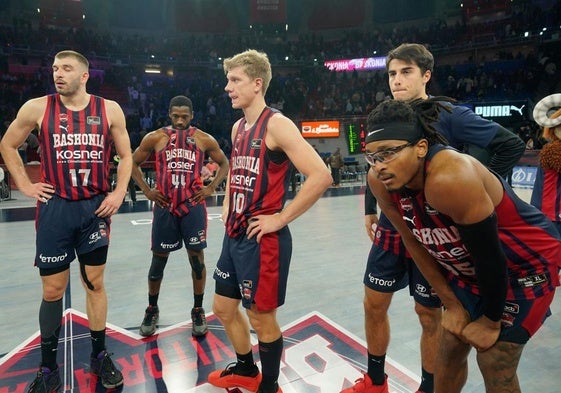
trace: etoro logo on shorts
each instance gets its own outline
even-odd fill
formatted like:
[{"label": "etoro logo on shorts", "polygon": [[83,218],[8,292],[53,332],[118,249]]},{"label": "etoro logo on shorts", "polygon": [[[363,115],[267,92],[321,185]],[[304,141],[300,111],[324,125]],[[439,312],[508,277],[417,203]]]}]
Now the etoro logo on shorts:
[{"label": "etoro logo on shorts", "polygon": [[42,263],[56,263],[64,261],[67,257],[68,255],[69,254],[65,252],[63,255],[53,256],[45,256],[42,254],[39,255],[39,258]]},{"label": "etoro logo on shorts", "polygon": [[215,269],[215,275],[223,279],[226,279],[230,277],[230,273],[229,272],[225,272],[221,271],[217,266]]},{"label": "etoro logo on shorts", "polygon": [[396,279],[392,279],[390,280],[376,277],[369,273],[368,276],[370,283],[374,284],[381,287],[386,287],[390,288],[394,286],[396,282]]},{"label": "etoro logo on shorts", "polygon": [[163,249],[170,249],[178,247],[180,243],[179,241],[176,242],[171,244],[169,243],[161,243],[160,246]]}]

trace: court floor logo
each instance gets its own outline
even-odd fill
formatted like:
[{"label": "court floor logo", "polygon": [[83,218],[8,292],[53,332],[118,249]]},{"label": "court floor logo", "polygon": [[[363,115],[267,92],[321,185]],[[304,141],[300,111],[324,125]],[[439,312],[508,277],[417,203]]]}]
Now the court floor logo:
[{"label": "court floor logo", "polygon": [[[114,361],[124,374],[124,385],[120,390],[130,393],[221,392],[225,391],[207,384],[208,374],[213,370],[223,368],[235,360],[236,356],[221,325],[213,314],[208,314],[209,332],[206,337],[197,339],[191,336],[191,322],[186,322],[160,329],[155,336],[144,338],[131,331],[108,324],[107,346]],[[311,313],[283,328],[285,348],[279,381],[284,393],[334,393],[352,385],[356,379],[361,377],[366,359],[366,350],[363,342],[319,313]],[[63,392],[83,393],[104,392],[96,377],[89,373],[89,355],[91,347],[86,315],[70,308],[65,313],[59,348],[59,364],[62,368]],[[38,333],[0,359],[0,393],[25,393],[35,376],[40,357],[40,340]],[[418,384],[418,377],[388,358],[386,371],[389,376],[391,393],[401,393],[414,392]],[[259,359],[256,336],[251,336],[255,358]],[[242,389],[233,389],[229,392],[246,392]]]}]

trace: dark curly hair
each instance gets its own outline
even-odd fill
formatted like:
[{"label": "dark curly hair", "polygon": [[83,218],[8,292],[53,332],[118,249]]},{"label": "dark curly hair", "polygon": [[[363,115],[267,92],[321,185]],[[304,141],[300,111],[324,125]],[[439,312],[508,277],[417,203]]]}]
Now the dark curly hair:
[{"label": "dark curly hair", "polygon": [[445,102],[452,103],[457,102],[451,98],[442,96],[425,99],[418,99],[408,103],[402,101],[392,100],[388,100],[381,103],[373,110],[368,115],[366,128],[368,132],[378,128],[380,124],[395,123],[403,122],[406,123],[417,123],[420,127],[424,138],[428,140],[430,144],[441,144],[448,145],[448,142],[444,136],[436,131],[431,124],[438,121],[438,117],[441,110],[445,110],[451,113],[451,108],[443,103]]}]

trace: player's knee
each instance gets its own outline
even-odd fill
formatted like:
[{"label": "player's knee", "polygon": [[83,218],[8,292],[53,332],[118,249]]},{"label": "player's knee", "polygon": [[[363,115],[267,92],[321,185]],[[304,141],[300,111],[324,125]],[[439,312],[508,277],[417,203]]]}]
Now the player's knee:
[{"label": "player's knee", "polygon": [[[108,251],[108,246],[103,246],[92,251],[78,256],[82,281],[87,290],[94,291],[99,291],[103,290],[103,267],[106,263]],[[98,266],[98,270],[94,268]],[[88,270],[87,266],[91,267]]]},{"label": "player's knee", "polygon": [[158,281],[162,280],[164,274],[164,270],[168,260],[168,255],[161,255],[153,254],[148,276],[149,281]]},{"label": "player's knee", "polygon": [[212,308],[214,313],[223,324],[227,323],[235,319],[241,312],[239,308],[239,304],[241,300],[241,295],[237,286],[216,282],[215,287],[215,291],[216,295],[214,299]]},{"label": "player's knee", "polygon": [[43,290],[42,294],[43,300],[47,301],[48,302],[53,302],[58,300],[61,299],[64,294],[65,290],[65,287],[57,285],[43,285]]},{"label": "player's knee", "polygon": [[50,302],[57,301],[63,297],[65,290],[67,286],[67,280],[62,280],[56,275],[63,272],[68,271],[71,265],[67,264],[56,268],[50,269],[39,268],[40,276],[44,279],[42,280],[43,284],[42,286],[43,292],[43,300]]},{"label": "player's knee", "polygon": [[201,255],[193,254],[195,255],[189,255],[189,260],[192,270],[195,275],[196,280],[201,280],[203,277],[203,273],[205,266]]},{"label": "player's knee", "polygon": [[269,311],[265,312],[264,311],[256,311],[255,306],[250,309],[246,310],[248,318],[252,328],[256,333],[260,341],[269,342],[275,341],[277,339],[281,336],[281,332],[279,327],[275,316],[276,314],[274,310]]},{"label": "player's knee", "polygon": [[367,290],[364,297],[363,302],[365,312],[371,317],[376,318],[376,317],[385,318],[388,311],[391,300],[393,293],[384,293],[371,290]]},{"label": "player's knee", "polygon": [[416,302],[415,305],[415,312],[417,313],[419,321],[422,327],[425,332],[436,332],[439,328],[441,320],[441,309],[424,306]]}]

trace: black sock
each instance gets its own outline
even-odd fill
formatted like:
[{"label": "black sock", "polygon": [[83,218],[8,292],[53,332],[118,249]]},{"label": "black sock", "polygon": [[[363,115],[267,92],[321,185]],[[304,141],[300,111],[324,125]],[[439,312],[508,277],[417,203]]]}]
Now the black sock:
[{"label": "black sock", "polygon": [[149,294],[148,298],[150,306],[157,307],[158,302],[159,294],[151,295]]},{"label": "black sock", "polygon": [[277,393],[279,388],[278,383],[276,382],[270,383],[264,380],[262,380],[259,386],[258,393]]},{"label": "black sock", "polygon": [[105,338],[106,334],[105,333],[105,329],[104,329],[100,331],[96,331],[90,330],[91,339],[92,343],[92,357],[97,357],[98,354],[104,350],[105,350]]},{"label": "black sock", "polygon": [[236,353],[237,358],[236,371],[237,374],[248,376],[254,376],[258,374],[258,369],[254,362],[252,350],[246,354],[240,354]]},{"label": "black sock", "polygon": [[373,384],[380,385],[384,384],[385,380],[385,374],[384,370],[385,366],[385,354],[381,356],[376,356],[368,353],[368,374],[372,380]]},{"label": "black sock", "polygon": [[266,343],[259,341],[259,351],[261,363],[262,380],[261,385],[265,392],[270,391],[275,388],[274,387],[278,379],[280,372],[280,365],[283,349],[283,338],[282,334],[278,339],[270,343]]},{"label": "black sock", "polygon": [[57,362],[58,342],[60,326],[52,336],[46,338],[41,336],[41,353],[42,359],[41,366],[49,368],[51,370],[56,370],[58,367]]},{"label": "black sock", "polygon": [[434,376],[433,374],[428,372],[423,368],[422,369],[422,375],[421,384],[419,388],[420,391],[424,393],[433,393],[434,391]]},{"label": "black sock", "polygon": [[203,300],[204,294],[199,294],[201,295],[194,294],[194,307],[197,308],[202,307],[203,303]]},{"label": "black sock", "polygon": [[58,341],[61,328],[62,314],[62,307],[63,309],[62,299],[51,302],[42,300],[39,311],[39,320],[41,335],[41,365],[50,369],[53,370],[57,369],[57,361]]}]

